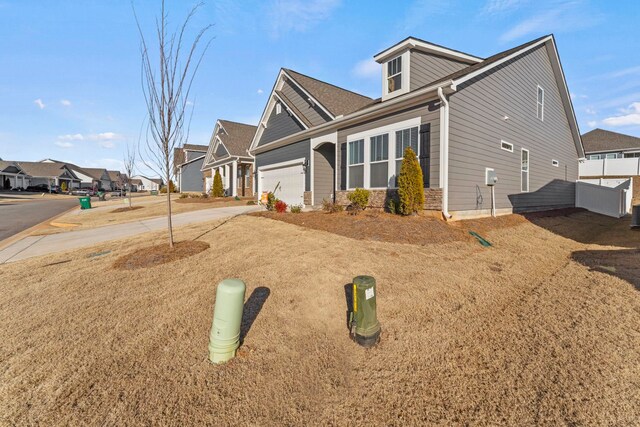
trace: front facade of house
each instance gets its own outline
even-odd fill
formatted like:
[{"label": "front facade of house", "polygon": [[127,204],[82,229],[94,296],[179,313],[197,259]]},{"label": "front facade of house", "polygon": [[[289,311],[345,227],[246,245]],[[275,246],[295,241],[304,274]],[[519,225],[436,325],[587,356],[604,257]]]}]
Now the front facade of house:
[{"label": "front facade of house", "polygon": [[53,185],[62,187],[63,183],[69,189],[78,187],[80,183],[80,179],[75,174],[67,165],[60,163],[34,162],[15,162],[25,173],[31,177],[29,180],[32,186],[43,184],[49,186]]},{"label": "front facade of house", "polygon": [[0,190],[10,190],[16,188],[26,189],[30,184],[30,176],[24,172],[24,171],[17,163],[0,160]]},{"label": "front facade of house", "polygon": [[200,192],[204,191],[204,175],[201,170],[204,157],[208,149],[207,145],[184,144],[184,146],[174,149],[174,174],[176,177],[178,192]]},{"label": "front facade of house", "polygon": [[[579,159],[584,156],[581,141],[553,37],[547,36],[484,59],[409,37],[374,57],[381,64],[382,98],[374,101],[285,69],[279,75],[251,146],[251,151],[255,156],[257,192],[275,191],[276,196],[291,204],[318,205],[325,199],[347,204],[346,195],[355,188],[371,189],[371,206],[385,207],[396,190],[396,179],[404,149],[410,146],[417,153],[422,170],[426,198],[425,209],[441,211],[444,216],[457,218],[573,206]],[[498,180],[495,186],[486,185],[489,173],[497,173]]]},{"label": "front facade of house", "polygon": [[220,174],[226,196],[253,197],[253,156],[248,152],[256,127],[251,125],[220,119],[216,123],[202,167],[202,171],[204,175],[204,191],[208,193],[211,189],[216,170]]},{"label": "front facade of house", "polygon": [[136,187],[138,191],[159,191],[163,183],[161,179],[155,178],[150,178],[140,175],[132,176],[132,180],[139,180],[140,184]]}]

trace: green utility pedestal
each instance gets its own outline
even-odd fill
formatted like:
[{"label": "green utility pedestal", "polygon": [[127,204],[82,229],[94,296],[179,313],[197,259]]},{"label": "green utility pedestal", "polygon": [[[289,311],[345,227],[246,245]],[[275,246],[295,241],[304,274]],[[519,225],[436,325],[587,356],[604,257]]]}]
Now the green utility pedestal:
[{"label": "green utility pedestal", "polygon": [[209,360],[213,363],[218,364],[223,363],[233,358],[240,343],[240,330],[243,312],[246,285],[241,279],[225,279],[217,287],[212,327],[210,331]]},{"label": "green utility pedestal", "polygon": [[376,308],[376,283],[375,278],[368,276],[358,276],[353,279],[353,300],[352,323],[351,327],[353,339],[359,344],[365,347],[372,347],[379,341],[381,329],[380,323],[377,319]]}]

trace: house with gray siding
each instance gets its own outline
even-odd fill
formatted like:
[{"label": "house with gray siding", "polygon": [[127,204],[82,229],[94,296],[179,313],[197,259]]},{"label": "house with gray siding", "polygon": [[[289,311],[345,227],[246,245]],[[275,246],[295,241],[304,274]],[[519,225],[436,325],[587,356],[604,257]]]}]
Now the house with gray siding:
[{"label": "house with gray siding", "polygon": [[176,179],[179,192],[201,192],[205,191],[204,186],[204,176],[201,170],[203,160],[208,148],[206,145],[189,144],[185,144],[181,147],[174,149],[173,158],[173,172]]},{"label": "house with gray siding", "polygon": [[220,174],[225,192],[227,196],[249,197],[253,196],[253,157],[248,150],[256,130],[256,126],[221,119],[216,122],[210,141],[207,153],[202,166],[202,170],[206,177],[206,192],[210,191],[213,184],[213,179],[216,171]]},{"label": "house with gray siding", "polygon": [[578,161],[585,157],[581,139],[554,37],[549,35],[485,58],[462,52],[412,37],[407,38],[374,56],[380,67],[382,85],[380,98],[374,100],[286,69],[280,70],[249,150],[255,157],[257,193],[275,191],[276,196],[290,204],[320,205],[324,199],[347,205],[347,194],[357,188],[370,189],[372,206],[386,207],[389,199],[396,197],[396,181],[405,148],[410,147],[417,153],[422,170],[426,200],[424,208],[438,211],[447,219],[569,207],[575,204],[575,183],[578,177]]}]

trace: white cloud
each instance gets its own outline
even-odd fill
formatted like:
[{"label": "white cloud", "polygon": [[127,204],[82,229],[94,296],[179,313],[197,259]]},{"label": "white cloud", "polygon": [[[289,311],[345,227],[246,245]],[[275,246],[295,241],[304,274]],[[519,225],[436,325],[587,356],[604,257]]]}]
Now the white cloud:
[{"label": "white cloud", "polygon": [[119,134],[112,132],[102,132],[104,133],[92,134],[88,135],[87,139],[95,141],[103,141],[118,140],[123,139],[123,136]]},{"label": "white cloud", "polygon": [[329,17],[334,10],[339,6],[341,0],[272,0],[268,6],[269,14],[269,19],[272,35],[277,37],[290,31],[304,32]]},{"label": "white cloud", "polygon": [[263,89],[258,88],[260,89],[257,90],[257,94],[262,94],[264,93]]},{"label": "white cloud", "polygon": [[79,134],[70,134],[62,135],[58,136],[58,140],[63,141],[69,141],[84,140],[84,139],[83,135],[78,133]]},{"label": "white cloud", "polygon": [[56,141],[55,143],[58,147],[66,149],[71,148],[74,146],[71,142],[65,141]]},{"label": "white cloud", "polygon": [[640,102],[633,102],[628,108],[623,110],[623,114],[621,115],[609,117],[602,120],[603,124],[615,127],[620,126],[640,126]]},{"label": "white cloud", "polygon": [[597,124],[597,121],[588,121],[587,124],[590,128],[595,128]]},{"label": "white cloud", "polygon": [[100,147],[109,149],[114,148],[115,145],[114,145],[113,141],[109,140],[100,140],[99,143]]},{"label": "white cloud", "polygon": [[593,115],[597,114],[596,110],[592,107],[586,107],[585,110],[586,113],[592,115]]},{"label": "white cloud", "polygon": [[585,6],[583,1],[578,0],[558,5],[541,13],[530,17],[512,27],[500,36],[500,41],[504,43],[534,35],[538,36],[542,34],[566,32],[580,30],[592,26],[600,20],[600,16],[593,11],[589,10]]},{"label": "white cloud", "polygon": [[40,98],[37,99],[33,101],[40,109],[44,109],[46,106]]},{"label": "white cloud", "polygon": [[482,13],[492,15],[508,12],[510,12],[520,7],[525,3],[527,3],[527,0],[488,0],[482,10]]},{"label": "white cloud", "polygon": [[381,75],[381,66],[377,62],[372,59],[365,59],[357,63],[352,70],[352,72],[355,76],[363,78],[379,78]]},{"label": "white cloud", "polygon": [[70,101],[66,99],[61,99],[60,102],[61,105],[67,107],[71,106],[71,101]]}]

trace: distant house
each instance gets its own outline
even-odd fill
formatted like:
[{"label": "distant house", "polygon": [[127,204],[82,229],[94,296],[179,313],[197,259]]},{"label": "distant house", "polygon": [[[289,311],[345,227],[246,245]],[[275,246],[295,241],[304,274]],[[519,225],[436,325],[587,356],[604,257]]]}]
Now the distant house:
[{"label": "distant house", "polygon": [[131,178],[129,181],[129,187],[130,185],[129,191],[138,192],[136,191],[141,191],[142,183],[143,182],[139,179],[135,178]]},{"label": "distant house", "polygon": [[640,157],[640,138],[597,128],[582,135],[582,140],[585,152],[586,158],[591,160],[626,158],[635,158]]},{"label": "distant house", "polygon": [[121,172],[114,170],[107,170],[108,175],[110,180],[110,187],[108,188],[112,191],[118,191],[124,188],[125,182],[123,174],[121,174]]},{"label": "distant house", "polygon": [[204,145],[186,144],[182,147],[174,149],[174,173],[177,181],[176,185],[180,192],[200,192],[205,191],[204,184],[204,176],[201,170],[204,158],[207,151],[208,147]]},{"label": "distant house", "polygon": [[227,120],[217,120],[202,168],[206,178],[205,192],[211,189],[215,170],[220,173],[226,194],[230,196],[253,196],[253,157],[248,150],[258,127]]},{"label": "distant house", "polygon": [[25,188],[30,185],[30,176],[15,162],[4,161],[0,160],[0,189],[7,190],[14,188]]},{"label": "distant house", "polygon": [[61,163],[35,162],[23,162],[15,162],[23,170],[25,174],[31,176],[30,181],[31,186],[43,184],[48,185],[56,185],[61,186],[64,182],[68,188],[77,188],[80,184],[80,180],[76,174],[66,165]]},{"label": "distant house", "polygon": [[111,180],[107,170],[103,168],[79,168],[77,169],[73,169],[77,175],[81,176],[82,180],[81,187],[84,188],[96,188],[106,190],[111,190]]},{"label": "distant house", "polygon": [[138,191],[158,191],[164,184],[162,179],[156,178],[149,178],[145,176],[141,175],[136,175],[131,178],[137,180],[141,183],[138,186]]}]

